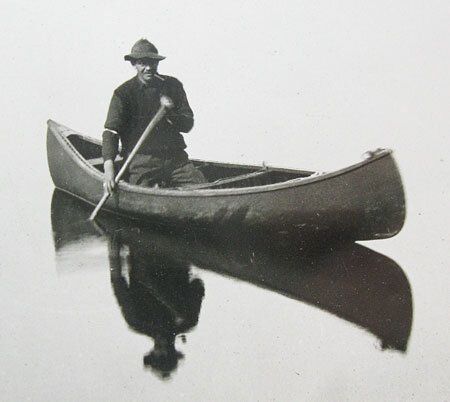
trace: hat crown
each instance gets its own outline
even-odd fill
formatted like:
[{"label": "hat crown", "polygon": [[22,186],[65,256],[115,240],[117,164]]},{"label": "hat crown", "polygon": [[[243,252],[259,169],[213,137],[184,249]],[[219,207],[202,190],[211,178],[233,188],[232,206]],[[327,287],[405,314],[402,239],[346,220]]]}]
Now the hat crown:
[{"label": "hat crown", "polygon": [[131,50],[131,54],[135,54],[152,53],[158,54],[158,51],[156,47],[150,42],[146,39],[139,39],[133,46]]}]

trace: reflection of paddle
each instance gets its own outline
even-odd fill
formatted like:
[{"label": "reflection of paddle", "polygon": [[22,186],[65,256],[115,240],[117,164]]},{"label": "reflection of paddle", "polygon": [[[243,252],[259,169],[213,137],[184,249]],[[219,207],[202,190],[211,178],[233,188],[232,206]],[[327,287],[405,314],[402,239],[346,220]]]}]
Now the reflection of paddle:
[{"label": "reflection of paddle", "polygon": [[[114,180],[117,185],[120,179],[125,172],[134,157],[143,143],[155,127],[164,116],[168,110],[173,107],[173,103],[166,97],[164,97],[164,102],[162,97],[161,100],[161,105],[159,109],[155,115],[146,128],[141,137],[129,155],[127,159],[118,173]],[[89,218],[90,222],[94,220],[97,214],[109,197],[111,193],[105,191],[104,195],[92,213]]]}]

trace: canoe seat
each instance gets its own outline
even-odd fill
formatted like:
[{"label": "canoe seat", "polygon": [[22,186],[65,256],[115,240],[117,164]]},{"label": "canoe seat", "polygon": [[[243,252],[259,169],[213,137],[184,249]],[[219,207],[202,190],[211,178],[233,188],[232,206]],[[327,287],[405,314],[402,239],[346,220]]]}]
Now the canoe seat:
[{"label": "canoe seat", "polygon": [[267,174],[271,172],[266,166],[264,168],[255,172],[245,174],[231,177],[227,178],[219,179],[213,182],[199,184],[195,185],[191,185],[178,188],[181,190],[188,190],[207,189],[219,187],[224,185],[235,184],[239,182],[260,177]]}]

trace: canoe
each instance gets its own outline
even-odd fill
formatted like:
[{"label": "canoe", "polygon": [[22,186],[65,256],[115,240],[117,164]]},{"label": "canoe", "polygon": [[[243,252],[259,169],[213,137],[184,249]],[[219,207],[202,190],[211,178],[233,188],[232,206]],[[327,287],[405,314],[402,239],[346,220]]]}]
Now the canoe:
[{"label": "canoe", "polygon": [[[91,241],[94,239],[123,244],[122,253],[114,252],[109,246],[109,259],[102,253],[106,271],[112,272],[114,257],[128,255],[128,264],[138,260],[144,263],[142,279],[146,278],[151,280],[147,287],[159,292],[159,300],[173,300],[172,305],[179,305],[181,300],[172,294],[174,288],[182,295],[186,295],[190,286],[186,281],[185,290],[178,288],[179,282],[172,279],[181,277],[174,272],[182,272],[193,265],[203,271],[209,271],[277,293],[331,314],[368,331],[379,339],[381,348],[406,351],[412,327],[413,311],[413,299],[409,281],[402,268],[392,259],[359,244],[329,245],[318,253],[312,253],[286,243],[283,247],[276,244],[276,236],[271,237],[264,247],[242,239],[229,238],[226,242],[210,236],[201,238],[193,233],[172,234],[168,231],[157,231],[134,222],[111,215],[98,216],[96,229],[87,219],[91,211],[91,206],[55,189],[51,207],[51,219],[56,253],[62,263],[57,266],[58,272],[68,274],[76,270],[94,268],[88,264],[78,264],[77,252],[82,253],[86,262],[86,250],[94,243],[98,248],[100,243]],[[171,274],[164,277],[153,278],[144,272],[153,272],[155,261]],[[197,306],[189,317],[198,316],[198,303],[188,303],[182,297],[183,305],[177,308]],[[95,266],[99,265],[98,252],[92,254]],[[67,255],[75,268],[67,267]],[[136,265],[127,265],[129,270],[137,270]],[[202,273],[197,270],[197,274],[202,278]]]},{"label": "canoe", "polygon": [[[181,188],[147,188],[120,182],[117,190],[104,206],[103,210],[131,218],[181,228],[201,228],[217,230],[236,230],[240,233],[258,234],[273,233],[301,238],[324,238],[362,240],[382,239],[394,236],[401,230],[405,219],[405,199],[400,175],[391,150],[377,150],[360,162],[339,170],[322,174],[306,171],[263,166],[241,165],[211,161],[191,160],[204,174],[209,183]],[[103,196],[103,166],[101,156],[101,142],[81,134],[49,119],[47,134],[47,152],[49,168],[54,184],[58,189],[71,194],[92,205],[96,205]],[[119,157],[115,162],[119,167],[121,161]]]}]

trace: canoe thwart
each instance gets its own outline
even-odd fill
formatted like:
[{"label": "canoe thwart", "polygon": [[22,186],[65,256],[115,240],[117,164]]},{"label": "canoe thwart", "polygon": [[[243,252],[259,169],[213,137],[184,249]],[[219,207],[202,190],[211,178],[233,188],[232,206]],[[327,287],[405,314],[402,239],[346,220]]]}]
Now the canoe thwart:
[{"label": "canoe thwart", "polygon": [[214,188],[225,184],[236,183],[250,179],[263,176],[270,172],[270,171],[267,167],[263,167],[262,169],[255,172],[245,174],[237,176],[226,178],[216,180],[213,182],[199,184],[182,187],[178,189],[187,190],[192,190],[205,189]]},{"label": "canoe thwart", "polygon": [[[103,157],[98,157],[96,158],[88,159],[87,162],[93,166],[103,165],[104,162]],[[121,162],[123,159],[122,157],[118,156],[117,156],[114,162],[117,163],[117,162]]]}]

